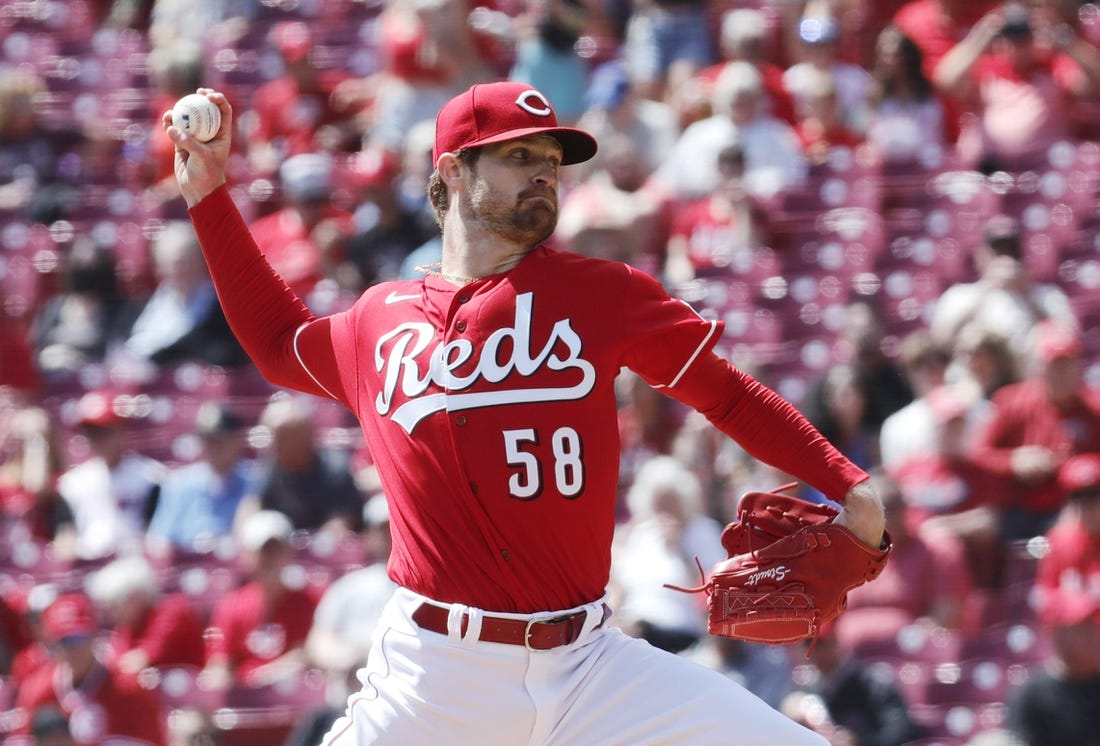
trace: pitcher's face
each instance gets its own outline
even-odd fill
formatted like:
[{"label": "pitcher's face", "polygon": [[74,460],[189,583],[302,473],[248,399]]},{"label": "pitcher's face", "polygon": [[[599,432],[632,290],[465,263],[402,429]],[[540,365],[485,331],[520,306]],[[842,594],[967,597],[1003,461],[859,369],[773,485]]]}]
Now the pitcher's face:
[{"label": "pitcher's face", "polygon": [[460,195],[461,210],[468,220],[489,232],[500,235],[510,241],[533,247],[548,238],[554,231],[558,216],[558,175],[563,151],[557,141],[550,136],[537,136],[486,146],[475,167],[469,170],[467,186]]}]

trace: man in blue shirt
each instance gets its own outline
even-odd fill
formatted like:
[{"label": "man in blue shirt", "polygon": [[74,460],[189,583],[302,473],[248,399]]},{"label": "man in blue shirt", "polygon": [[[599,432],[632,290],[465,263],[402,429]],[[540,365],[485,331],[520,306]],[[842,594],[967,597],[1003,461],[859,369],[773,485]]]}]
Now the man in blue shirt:
[{"label": "man in blue shirt", "polygon": [[255,487],[254,463],[245,458],[242,422],[238,416],[218,402],[210,401],[202,405],[196,414],[195,431],[202,443],[202,459],[171,471],[162,487],[159,502],[147,531],[149,542],[155,546],[162,543],[182,552],[201,552],[211,550],[219,539],[232,536],[235,517],[241,500]]}]

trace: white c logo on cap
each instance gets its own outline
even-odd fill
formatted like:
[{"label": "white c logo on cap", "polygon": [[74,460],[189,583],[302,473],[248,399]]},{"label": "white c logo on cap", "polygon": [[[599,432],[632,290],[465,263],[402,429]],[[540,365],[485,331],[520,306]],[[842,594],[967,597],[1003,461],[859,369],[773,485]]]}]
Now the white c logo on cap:
[{"label": "white c logo on cap", "polygon": [[[515,103],[521,108],[533,115],[540,116],[550,116],[553,112],[547,99],[538,91],[533,89],[529,89],[520,94]],[[542,107],[536,108],[530,101],[533,97]]]}]

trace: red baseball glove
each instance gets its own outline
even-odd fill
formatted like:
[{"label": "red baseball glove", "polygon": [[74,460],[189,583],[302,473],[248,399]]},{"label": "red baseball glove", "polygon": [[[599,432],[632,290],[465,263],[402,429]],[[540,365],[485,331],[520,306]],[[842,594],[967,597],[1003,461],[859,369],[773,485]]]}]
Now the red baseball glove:
[{"label": "red baseball glove", "polygon": [[781,493],[794,487],[791,483],[772,492],[747,493],[739,504],[737,520],[726,527],[721,540],[730,557],[716,564],[711,573],[702,586],[692,589],[676,588],[686,592],[707,592],[709,633],[751,641],[781,644],[817,637],[823,624],[837,617],[846,607],[848,591],[878,576],[887,561],[892,545],[888,534],[881,549],[872,548],[856,537],[848,528],[832,523],[839,511],[827,505],[815,504]]}]

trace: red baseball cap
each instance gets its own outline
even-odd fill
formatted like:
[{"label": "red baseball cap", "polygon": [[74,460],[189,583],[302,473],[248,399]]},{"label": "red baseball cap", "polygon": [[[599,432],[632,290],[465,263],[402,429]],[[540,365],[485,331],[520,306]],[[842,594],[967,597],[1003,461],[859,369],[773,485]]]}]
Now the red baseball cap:
[{"label": "red baseball cap", "polygon": [[285,21],[275,25],[271,32],[271,40],[278,51],[287,61],[296,61],[305,58],[313,48],[313,38],[309,26],[300,21]]},{"label": "red baseball cap", "polygon": [[1085,590],[1073,590],[1065,588],[1059,588],[1044,595],[1040,615],[1041,619],[1049,626],[1075,626],[1089,622],[1095,624],[1100,623],[1100,600]]},{"label": "red baseball cap", "polygon": [[91,391],[86,394],[78,401],[76,409],[79,426],[110,427],[121,424],[124,420],[116,408],[115,397],[110,391]]},{"label": "red baseball cap", "polygon": [[1055,321],[1046,320],[1037,325],[1035,332],[1038,353],[1043,360],[1048,362],[1059,358],[1070,358],[1079,357],[1082,352],[1080,336],[1075,330]]},{"label": "red baseball cap", "polygon": [[562,165],[579,163],[589,159],[598,151],[594,136],[580,129],[559,126],[553,109],[547,98],[536,89],[525,83],[505,81],[474,85],[445,104],[437,116],[433,162],[437,163],[440,156],[447,152],[453,153],[465,148],[487,145],[539,134],[547,134],[558,140],[563,150]]},{"label": "red baseball cap", "polygon": [[969,408],[967,403],[960,392],[950,385],[942,385],[930,391],[927,396],[927,403],[935,421],[941,423],[945,423],[965,417]]},{"label": "red baseball cap", "polygon": [[44,610],[41,621],[43,633],[48,641],[58,642],[67,638],[82,637],[91,637],[97,630],[94,606],[90,598],[81,593],[71,593],[59,596]]},{"label": "red baseball cap", "polygon": [[1057,477],[1059,486],[1066,494],[1071,493],[1100,490],[1100,454],[1086,453],[1071,457],[1060,467]]}]

